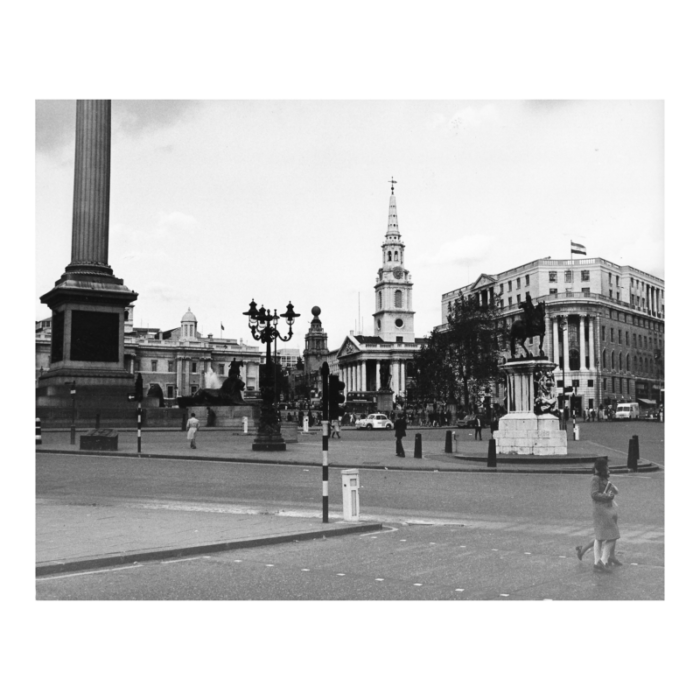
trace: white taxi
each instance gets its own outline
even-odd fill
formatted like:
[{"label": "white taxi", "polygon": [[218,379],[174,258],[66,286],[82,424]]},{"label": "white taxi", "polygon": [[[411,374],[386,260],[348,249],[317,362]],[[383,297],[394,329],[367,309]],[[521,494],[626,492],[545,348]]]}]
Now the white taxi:
[{"label": "white taxi", "polygon": [[394,428],[392,421],[384,414],[377,413],[368,415],[367,418],[357,420],[355,426],[359,429],[386,429],[390,430]]}]

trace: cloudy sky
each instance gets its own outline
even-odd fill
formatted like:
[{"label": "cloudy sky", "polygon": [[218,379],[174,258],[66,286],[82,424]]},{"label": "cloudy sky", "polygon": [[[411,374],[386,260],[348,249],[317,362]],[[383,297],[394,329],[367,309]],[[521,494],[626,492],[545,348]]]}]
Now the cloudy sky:
[{"label": "cloudy sky", "polygon": [[[122,101],[112,104],[112,157],[109,261],[116,274],[138,293],[135,322],[165,329],[176,327],[188,307],[197,315],[200,333],[240,337],[252,342],[243,315],[251,299],[282,311],[291,299],[301,316],[290,346],[302,348],[312,306],[319,305],[332,349],[354,328],[371,332],[375,282],[387,220],[391,178],[395,178],[399,227],[406,249],[405,265],[413,275],[417,335],[427,334],[440,320],[440,295],[474,280],[481,272],[497,273],[540,257],[568,258],[570,239],[585,244],[588,255],[630,265],[664,278],[663,183],[663,101]],[[70,259],[75,119],[75,101],[36,102],[36,319],[50,315],[37,297],[50,290]]]}]

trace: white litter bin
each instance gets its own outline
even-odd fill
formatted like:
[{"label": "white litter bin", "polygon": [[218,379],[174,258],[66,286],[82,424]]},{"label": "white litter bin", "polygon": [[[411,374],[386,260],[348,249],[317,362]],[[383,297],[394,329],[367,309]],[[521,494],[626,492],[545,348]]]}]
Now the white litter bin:
[{"label": "white litter bin", "polygon": [[308,416],[304,416],[303,421],[303,432],[308,434],[309,430],[309,420]]},{"label": "white litter bin", "polygon": [[341,470],[343,497],[343,518],[347,521],[359,521],[359,469]]},{"label": "white litter bin", "polygon": [[573,427],[573,437],[574,441],[578,441],[580,439],[579,432],[579,427],[578,425]]}]

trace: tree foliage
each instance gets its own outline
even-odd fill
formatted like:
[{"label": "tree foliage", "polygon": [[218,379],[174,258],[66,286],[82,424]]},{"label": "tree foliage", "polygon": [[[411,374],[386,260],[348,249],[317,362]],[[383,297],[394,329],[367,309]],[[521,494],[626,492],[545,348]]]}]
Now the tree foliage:
[{"label": "tree foliage", "polygon": [[426,344],[416,356],[417,394],[424,400],[432,398],[453,403],[461,403],[469,408],[475,403],[478,394],[492,384],[498,378],[501,350],[504,345],[504,329],[498,323],[499,313],[495,303],[481,304],[477,295],[466,299],[461,292],[459,297],[453,302],[446,325],[432,332]]}]

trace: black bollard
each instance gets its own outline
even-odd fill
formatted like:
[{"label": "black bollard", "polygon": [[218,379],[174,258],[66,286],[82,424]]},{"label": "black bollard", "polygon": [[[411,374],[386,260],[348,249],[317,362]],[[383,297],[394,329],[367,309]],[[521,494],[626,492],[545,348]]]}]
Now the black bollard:
[{"label": "black bollard", "polygon": [[445,453],[452,453],[452,431],[448,430],[447,429],[445,436]]},{"label": "black bollard", "polygon": [[639,439],[638,435],[633,435],[632,438],[634,440],[635,446],[635,459],[638,460],[640,459]]},{"label": "black bollard", "polygon": [[96,422],[95,429],[98,430],[100,429],[100,421],[101,417],[99,411],[96,415]]},{"label": "black bollard", "polygon": [[497,466],[496,455],[496,441],[494,437],[489,440],[488,450],[487,467],[491,467],[495,468]]},{"label": "black bollard", "polygon": [[628,449],[627,468],[632,471],[637,471],[637,461],[635,443],[634,439],[630,437]]},{"label": "black bollard", "polygon": [[422,437],[420,433],[416,433],[415,437],[414,458],[422,459]]}]

